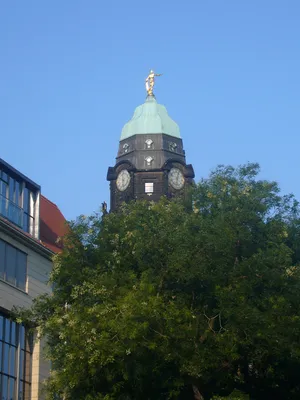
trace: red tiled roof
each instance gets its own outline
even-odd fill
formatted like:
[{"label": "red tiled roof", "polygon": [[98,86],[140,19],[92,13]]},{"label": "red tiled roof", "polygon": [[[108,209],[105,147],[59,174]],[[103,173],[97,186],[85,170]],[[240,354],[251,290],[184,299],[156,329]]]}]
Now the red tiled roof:
[{"label": "red tiled roof", "polygon": [[40,203],[40,239],[44,246],[56,253],[60,252],[62,249],[62,242],[57,240],[64,236],[67,232],[67,227],[66,220],[57,206],[41,194]]}]

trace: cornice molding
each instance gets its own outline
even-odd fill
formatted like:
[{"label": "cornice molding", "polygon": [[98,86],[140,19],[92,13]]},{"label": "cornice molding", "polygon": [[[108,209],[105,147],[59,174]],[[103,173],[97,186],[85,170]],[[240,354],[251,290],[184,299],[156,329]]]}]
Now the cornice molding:
[{"label": "cornice molding", "polygon": [[51,260],[53,256],[55,253],[50,250],[43,245],[42,243],[23,232],[12,224],[7,221],[1,217],[0,218],[0,231],[4,232],[6,234],[24,245],[30,248],[42,256],[50,260]]}]

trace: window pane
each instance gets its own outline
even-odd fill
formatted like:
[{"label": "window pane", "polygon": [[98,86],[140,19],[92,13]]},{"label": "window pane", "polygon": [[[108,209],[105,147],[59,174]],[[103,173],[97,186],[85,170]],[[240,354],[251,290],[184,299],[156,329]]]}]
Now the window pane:
[{"label": "window pane", "polygon": [[10,400],[14,400],[15,398],[15,379],[11,378],[9,380],[8,387],[9,391],[8,398]]},{"label": "window pane", "polygon": [[22,203],[21,205],[21,186],[19,182],[17,181],[15,181],[15,202],[17,205],[21,207]]},{"label": "window pane", "polygon": [[23,290],[25,290],[26,281],[27,273],[27,256],[25,253],[18,251],[17,258],[17,264],[16,277],[16,281],[17,287],[18,287]]},{"label": "window pane", "polygon": [[[6,201],[5,197],[1,194],[1,190],[0,193],[0,214],[4,216],[5,216],[6,210]],[[1,180],[0,182],[0,187],[1,185]]]},{"label": "window pane", "polygon": [[8,391],[8,378],[6,376],[2,376],[2,396],[1,400],[7,400],[8,398],[7,399]]},{"label": "window pane", "polygon": [[0,241],[0,278],[4,279],[20,288],[20,289],[25,290],[26,286],[27,276],[27,256],[26,254],[1,240]]},{"label": "window pane", "polygon": [[23,349],[20,353],[20,358],[19,371],[19,375],[20,379],[23,379],[24,377],[24,352]]},{"label": "window pane", "polygon": [[10,346],[9,364],[9,375],[14,376],[16,376],[16,357],[16,348],[14,346]]},{"label": "window pane", "polygon": [[2,179],[3,181],[8,182],[8,175],[4,172],[2,172]]},{"label": "window pane", "polygon": [[23,216],[23,229],[25,232],[29,232],[29,217],[27,213],[24,213]]},{"label": "window pane", "polygon": [[1,380],[2,364],[2,352],[3,344],[0,340],[0,394],[1,392]]},{"label": "window pane", "polygon": [[13,202],[12,201],[8,201],[8,212],[7,216],[9,220],[21,227],[22,225],[22,212],[20,208]]},{"label": "window pane", "polygon": [[16,281],[15,276],[16,278],[16,267],[17,255],[17,251],[14,247],[7,245],[6,248],[6,280],[11,283],[15,285]]},{"label": "window pane", "polygon": [[16,322],[12,321],[11,324],[11,344],[15,346],[17,345],[17,341],[16,328]]},{"label": "window pane", "polygon": [[[3,336],[4,320],[3,316],[0,316],[0,340],[2,340],[4,336]],[[1,361],[1,357],[0,359]]]},{"label": "window pane", "polygon": [[15,184],[15,183],[13,179],[11,178],[9,178],[9,194],[8,198],[13,202],[14,202]]},{"label": "window pane", "polygon": [[20,338],[20,343],[21,349],[24,349],[25,347],[25,329],[23,325],[21,325],[20,328],[20,334],[19,332]]},{"label": "window pane", "polygon": [[19,383],[19,395],[18,400],[22,400],[24,399],[24,395],[23,388],[24,384],[21,380]]},{"label": "window pane", "polygon": [[0,213],[5,217],[7,217],[8,209],[8,201],[6,198],[7,184],[0,180]]},{"label": "window pane", "polygon": [[0,278],[4,279],[5,277],[5,244],[1,239],[0,241]]},{"label": "window pane", "polygon": [[5,341],[9,343],[10,341],[10,326],[11,324],[9,319],[5,318]]},{"label": "window pane", "polygon": [[0,194],[6,198],[7,196],[7,190],[8,186],[7,183],[6,183],[2,181],[0,181]]},{"label": "window pane", "polygon": [[8,344],[4,344],[3,349],[3,368],[2,372],[6,373],[7,375],[9,372],[9,346]]}]

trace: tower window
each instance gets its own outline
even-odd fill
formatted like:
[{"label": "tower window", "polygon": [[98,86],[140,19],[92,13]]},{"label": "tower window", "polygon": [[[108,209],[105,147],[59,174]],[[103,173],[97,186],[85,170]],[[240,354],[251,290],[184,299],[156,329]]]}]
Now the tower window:
[{"label": "tower window", "polygon": [[150,195],[152,194],[154,190],[153,189],[154,185],[153,182],[146,182],[145,185],[145,193],[148,193],[146,194]]},{"label": "tower window", "polygon": [[170,142],[169,145],[169,150],[173,152],[176,152],[177,148],[177,144],[174,142]]},{"label": "tower window", "polygon": [[126,143],[123,145],[123,149],[125,153],[127,153],[129,149],[129,147],[128,143]]},{"label": "tower window", "polygon": [[151,166],[151,164],[153,160],[154,159],[150,156],[149,156],[145,158],[145,160],[147,164],[147,166]]},{"label": "tower window", "polygon": [[152,149],[153,147],[153,141],[151,139],[147,139],[145,142],[147,150],[148,149]]}]

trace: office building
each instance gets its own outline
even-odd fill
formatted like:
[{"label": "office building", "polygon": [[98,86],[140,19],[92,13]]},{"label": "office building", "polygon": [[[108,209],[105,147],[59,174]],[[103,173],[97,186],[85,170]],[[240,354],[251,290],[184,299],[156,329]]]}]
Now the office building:
[{"label": "office building", "polygon": [[53,255],[62,249],[58,239],[65,233],[66,227],[64,217],[56,206],[41,194],[41,187],[8,164],[0,158],[0,400],[35,400],[44,398],[41,391],[43,381],[49,373],[49,363],[43,359],[42,345],[35,335],[29,335],[26,327],[10,319],[12,307],[30,307],[34,298],[42,294],[51,292],[51,287],[47,284],[51,272]]}]

